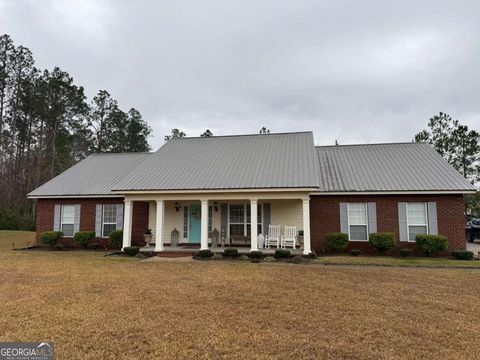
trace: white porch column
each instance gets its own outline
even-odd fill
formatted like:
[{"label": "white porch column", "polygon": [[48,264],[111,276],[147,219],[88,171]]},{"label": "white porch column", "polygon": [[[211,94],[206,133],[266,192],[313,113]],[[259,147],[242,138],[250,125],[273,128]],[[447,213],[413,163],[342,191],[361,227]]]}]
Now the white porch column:
[{"label": "white porch column", "polygon": [[208,200],[201,200],[201,250],[208,249]]},{"label": "white porch column", "polygon": [[156,219],[155,242],[155,251],[159,252],[164,250],[163,241],[164,241],[163,237],[164,233],[164,209],[165,205],[163,200],[156,200]]},{"label": "white porch column", "polygon": [[133,209],[133,205],[131,201],[129,200],[125,200],[124,203],[124,214],[123,235],[122,250],[126,247],[130,247],[131,245],[132,220]]},{"label": "white porch column", "polygon": [[310,199],[308,198],[306,199],[302,199],[303,205],[303,220],[304,242],[304,247],[303,254],[307,255],[311,253],[310,224],[310,208],[309,203]]},{"label": "white porch column", "polygon": [[250,213],[251,217],[250,221],[251,227],[251,251],[258,251],[258,229],[257,220],[258,222],[257,214],[258,210],[257,205],[257,199],[251,199],[250,202],[250,208],[251,206]]}]

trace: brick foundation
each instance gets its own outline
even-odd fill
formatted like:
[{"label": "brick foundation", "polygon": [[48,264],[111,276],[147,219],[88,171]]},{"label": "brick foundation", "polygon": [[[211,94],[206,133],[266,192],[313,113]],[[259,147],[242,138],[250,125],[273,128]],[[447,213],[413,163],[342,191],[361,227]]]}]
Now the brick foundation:
[{"label": "brick foundation", "polygon": [[[401,248],[415,248],[415,243],[399,242],[398,207],[398,202],[425,202],[434,201],[437,205],[438,234],[447,236],[449,243],[449,250],[466,248],[464,205],[463,195],[442,195],[362,195],[340,196],[329,195],[325,196],[312,196],[310,201],[311,243],[312,249],[319,251],[325,249],[325,235],[332,232],[340,232],[340,214],[339,207],[341,202],[375,202],[377,209],[377,232],[392,232],[396,234],[397,244],[396,251]],[[366,242],[349,242],[349,249],[355,248],[367,252],[372,252],[370,245]]]}]

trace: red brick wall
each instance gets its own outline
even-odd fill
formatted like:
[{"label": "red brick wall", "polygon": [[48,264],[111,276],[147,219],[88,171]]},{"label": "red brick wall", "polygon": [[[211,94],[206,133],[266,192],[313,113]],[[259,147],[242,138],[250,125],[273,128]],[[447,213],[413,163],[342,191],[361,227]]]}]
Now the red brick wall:
[{"label": "red brick wall", "polygon": [[[57,204],[81,204],[80,217],[80,231],[95,231],[96,204],[123,204],[123,198],[96,198],[68,199],[64,199],[39,199],[37,203],[36,212],[36,220],[37,242],[39,244],[39,236],[42,232],[53,230],[54,222],[54,206]],[[133,209],[132,240],[132,245],[138,245],[142,246],[144,244],[143,235],[148,226],[148,202],[134,202]],[[78,245],[69,239],[63,240],[71,245]]]},{"label": "red brick wall", "polygon": [[[415,248],[415,243],[399,242],[398,207],[398,202],[413,202],[417,201],[428,202],[436,201],[437,207],[438,234],[447,236],[449,241],[449,250],[466,248],[464,205],[463,195],[366,195],[336,196],[331,195],[327,196],[312,196],[310,201],[311,241],[312,249],[318,251],[324,248],[325,237],[327,233],[340,231],[340,212],[339,207],[341,202],[375,202],[377,210],[377,232],[392,232],[396,234],[398,248]],[[350,242],[348,249],[357,248],[366,251],[372,250],[367,242]]]}]

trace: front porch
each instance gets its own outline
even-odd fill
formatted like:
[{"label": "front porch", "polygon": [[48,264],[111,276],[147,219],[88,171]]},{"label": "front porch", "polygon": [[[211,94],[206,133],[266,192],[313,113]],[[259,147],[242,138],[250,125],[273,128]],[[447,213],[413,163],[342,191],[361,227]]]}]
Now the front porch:
[{"label": "front porch", "polygon": [[[163,252],[168,253],[186,253],[190,254],[196,250],[200,250],[200,246],[196,246],[196,247],[188,245],[180,246],[171,246],[165,245]],[[239,254],[243,255],[245,254],[249,254],[251,251],[250,247],[233,246],[227,248],[232,248],[237,249]],[[274,255],[276,248],[272,247],[268,249],[264,248],[259,249],[263,254],[268,255]],[[218,253],[222,254],[227,247],[222,247],[217,246],[208,248],[214,253]],[[290,248],[288,249],[292,255],[303,255],[303,248],[298,248],[294,249]],[[154,246],[147,247],[145,246],[140,248],[140,252],[145,252],[147,253],[156,252]]]},{"label": "front porch", "polygon": [[[215,252],[221,252],[228,247],[238,248],[240,254],[260,250],[267,254],[273,254],[277,247],[273,246],[268,250],[262,245],[263,239],[269,236],[269,225],[280,227],[279,239],[286,238],[286,228],[295,229],[295,249],[289,248],[292,253],[310,254],[310,211],[308,194],[291,192],[273,193],[235,193],[213,194],[199,199],[200,194],[156,195],[126,195],[125,200],[123,248],[132,245],[132,232],[136,234],[147,229],[140,229],[132,219],[132,210],[134,202],[143,202],[148,209],[148,230],[151,229],[153,247],[142,247],[141,251],[156,252],[191,252],[197,249],[210,249]],[[138,242],[138,235],[135,245],[140,246],[144,244]]]}]

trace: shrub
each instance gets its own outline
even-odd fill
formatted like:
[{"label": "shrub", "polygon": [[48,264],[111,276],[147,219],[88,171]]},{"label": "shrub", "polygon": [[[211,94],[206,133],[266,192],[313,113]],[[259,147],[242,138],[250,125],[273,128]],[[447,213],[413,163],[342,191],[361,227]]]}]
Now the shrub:
[{"label": "shrub", "polygon": [[277,259],[284,259],[289,257],[290,255],[290,251],[288,250],[281,249],[277,249],[276,248],[274,257]]},{"label": "shrub", "polygon": [[251,251],[250,254],[250,258],[253,259],[262,259],[263,255],[262,251]]},{"label": "shrub", "polygon": [[239,259],[243,261],[247,261],[251,259],[246,255],[241,255]]},{"label": "shrub", "polygon": [[90,243],[95,237],[95,232],[91,231],[82,231],[75,233],[74,238],[77,242],[78,241],[83,248],[88,248],[90,247]]},{"label": "shrub", "polygon": [[369,242],[372,247],[377,251],[380,253],[384,253],[389,251],[394,248],[395,244],[395,237],[394,233],[373,233],[369,234]]},{"label": "shrub", "polygon": [[194,258],[201,259],[208,259],[212,257],[213,257],[213,252],[209,249],[202,249],[204,250],[200,250],[194,254]]},{"label": "shrub", "polygon": [[48,232],[44,232],[40,235],[40,239],[42,243],[49,245],[53,247],[56,245],[58,239],[63,236],[63,233],[60,231],[46,231]]},{"label": "shrub", "polygon": [[352,256],[356,256],[360,255],[361,251],[358,249],[352,249],[350,252]]},{"label": "shrub", "polygon": [[115,247],[119,248],[122,246],[123,240],[123,230],[114,230],[116,231],[112,231],[109,235],[109,238],[112,243]]},{"label": "shrub", "polygon": [[302,256],[300,255],[296,255],[292,258],[291,258],[286,262],[292,263],[299,264],[303,262],[304,262],[304,260]]},{"label": "shrub", "polygon": [[416,245],[417,249],[421,251],[428,256],[433,253],[434,254],[438,254],[442,252],[447,250],[448,246],[448,240],[446,236],[434,235],[420,234],[416,236]]},{"label": "shrub", "polygon": [[403,248],[404,249],[400,249],[400,253],[403,257],[407,257],[411,255],[412,251],[413,250],[409,249]]},{"label": "shrub", "polygon": [[229,257],[237,257],[238,255],[238,249],[234,248],[225,248],[224,251],[224,256]]},{"label": "shrub", "polygon": [[460,260],[470,260],[472,259],[474,254],[473,253],[472,251],[462,250],[456,250],[452,251],[452,256]]},{"label": "shrub", "polygon": [[271,256],[268,256],[264,258],[264,261],[267,262],[275,262],[276,260],[275,258]]},{"label": "shrub", "polygon": [[129,247],[125,247],[123,250],[125,254],[132,257],[137,255],[138,253],[139,255],[140,248],[136,246],[133,246]]},{"label": "shrub", "polygon": [[325,244],[327,249],[330,251],[335,252],[339,252],[344,251],[348,244],[348,234],[344,233],[330,233],[326,235],[326,240]]}]

